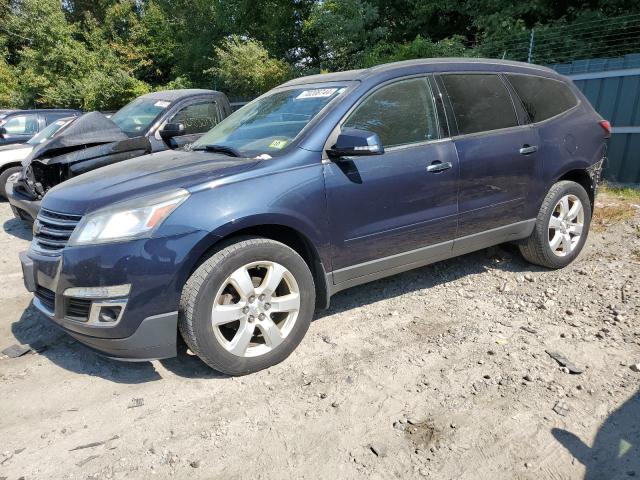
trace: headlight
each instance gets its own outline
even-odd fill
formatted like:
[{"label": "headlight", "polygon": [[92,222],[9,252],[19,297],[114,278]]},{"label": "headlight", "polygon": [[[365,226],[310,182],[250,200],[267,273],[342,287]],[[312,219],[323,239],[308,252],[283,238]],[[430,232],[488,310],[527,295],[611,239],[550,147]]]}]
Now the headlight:
[{"label": "headlight", "polygon": [[189,194],[186,190],[178,189],[158,195],[153,195],[137,198],[129,201],[118,203],[85,215],[75,229],[68,242],[68,246],[105,243],[146,237],[151,235],[178,206],[188,198]]}]

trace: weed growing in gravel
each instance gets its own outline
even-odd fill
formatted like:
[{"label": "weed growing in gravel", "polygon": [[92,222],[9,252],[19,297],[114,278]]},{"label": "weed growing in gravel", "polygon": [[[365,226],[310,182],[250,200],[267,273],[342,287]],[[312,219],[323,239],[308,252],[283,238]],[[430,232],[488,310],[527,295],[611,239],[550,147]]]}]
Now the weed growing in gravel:
[{"label": "weed growing in gravel", "polygon": [[608,226],[615,223],[619,223],[630,220],[640,212],[638,206],[640,203],[640,189],[629,187],[615,187],[605,184],[598,191],[592,224],[592,228],[597,231],[603,231]]}]

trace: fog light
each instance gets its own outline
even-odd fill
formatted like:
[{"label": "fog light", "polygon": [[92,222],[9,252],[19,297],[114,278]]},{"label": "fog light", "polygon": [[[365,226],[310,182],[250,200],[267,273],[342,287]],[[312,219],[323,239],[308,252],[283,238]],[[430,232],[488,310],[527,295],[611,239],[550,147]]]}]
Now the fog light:
[{"label": "fog light", "polygon": [[120,314],[121,310],[120,305],[115,307],[104,307],[100,309],[99,318],[100,322],[111,323],[116,322]]}]

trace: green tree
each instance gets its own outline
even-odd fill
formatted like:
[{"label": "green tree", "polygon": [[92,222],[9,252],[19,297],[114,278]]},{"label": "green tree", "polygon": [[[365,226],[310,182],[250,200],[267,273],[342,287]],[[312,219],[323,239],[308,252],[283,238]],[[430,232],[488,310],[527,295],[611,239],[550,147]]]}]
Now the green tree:
[{"label": "green tree", "polygon": [[284,61],[270,57],[267,51],[260,42],[233,35],[223,41],[221,47],[216,47],[214,60],[217,65],[206,71],[216,80],[221,82],[225,90],[233,95],[244,97],[256,96],[278,85],[290,77],[291,73],[289,65]]},{"label": "green tree", "polygon": [[318,52],[317,65],[320,69],[332,71],[344,70],[358,66],[362,61],[366,51],[385,37],[387,31],[386,27],[377,24],[378,16],[377,8],[363,0],[327,0],[315,4],[308,19],[304,23],[303,30],[312,43],[316,43]]},{"label": "green tree", "polygon": [[421,58],[442,57],[459,57],[469,55],[470,51],[466,48],[463,37],[458,36],[434,42],[428,38],[424,38],[419,35],[412,41],[405,43],[380,43],[373,47],[366,55],[362,63],[362,67],[368,67],[384,63]]}]

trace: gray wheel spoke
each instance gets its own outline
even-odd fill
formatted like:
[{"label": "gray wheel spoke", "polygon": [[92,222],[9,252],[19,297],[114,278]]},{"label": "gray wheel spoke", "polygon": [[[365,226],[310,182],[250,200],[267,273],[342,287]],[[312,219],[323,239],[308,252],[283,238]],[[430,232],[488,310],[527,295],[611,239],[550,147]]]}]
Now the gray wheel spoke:
[{"label": "gray wheel spoke", "polygon": [[254,294],[254,288],[253,283],[245,266],[233,272],[229,280],[240,295],[244,300]]},{"label": "gray wheel spoke", "polygon": [[577,201],[578,202],[574,202],[573,206],[572,206],[567,215],[567,220],[574,220],[582,210],[582,206],[581,202]]},{"label": "gray wheel spoke", "polygon": [[212,323],[214,326],[226,324],[241,319],[244,314],[242,310],[243,308],[243,304],[233,304],[231,305],[214,305],[212,313]]},{"label": "gray wheel spoke", "polygon": [[561,219],[552,215],[550,219],[549,227],[552,229],[557,229],[561,228]]},{"label": "gray wheel spoke", "polygon": [[284,339],[277,325],[268,317],[266,319],[260,322],[257,326],[262,333],[266,343],[270,348],[274,348],[281,344]]},{"label": "gray wheel spoke", "polygon": [[284,275],[287,270],[283,266],[274,263],[270,266],[264,279],[259,289],[258,294],[274,295],[273,294],[282,281]]},{"label": "gray wheel spoke", "polygon": [[557,232],[556,231],[550,243],[550,246],[553,252],[554,251],[558,248],[558,247],[562,241],[563,237],[561,233]]},{"label": "gray wheel spoke", "polygon": [[564,234],[563,233],[561,243],[562,241],[562,251],[565,253],[569,253],[572,249],[572,247],[571,238],[569,234]]},{"label": "gray wheel spoke", "polygon": [[238,330],[229,345],[229,351],[234,354],[239,356],[243,356],[246,352],[250,342],[254,334],[255,328],[255,324],[250,322],[246,321],[241,321],[240,326]]},{"label": "gray wheel spoke", "polygon": [[295,311],[300,308],[300,297],[298,293],[290,293],[290,294],[277,297],[272,297],[270,304],[271,304],[271,312],[286,312]]},{"label": "gray wheel spoke", "polygon": [[577,236],[581,235],[583,230],[583,225],[579,224],[570,224],[569,228],[569,232]]},{"label": "gray wheel spoke", "polygon": [[567,216],[570,210],[569,205],[569,200],[568,196],[565,196],[561,198],[559,203],[560,207],[560,218],[565,219]]}]

